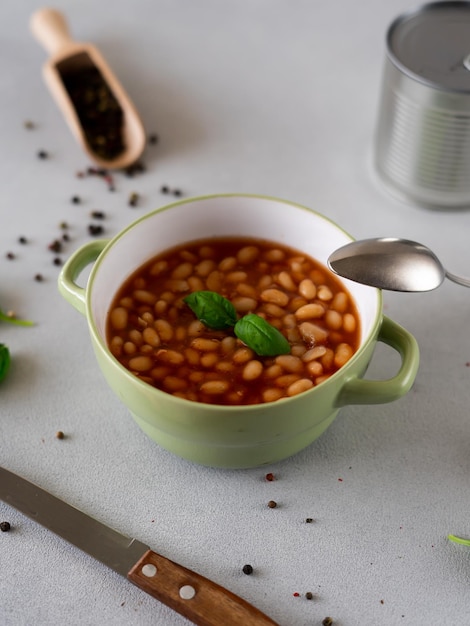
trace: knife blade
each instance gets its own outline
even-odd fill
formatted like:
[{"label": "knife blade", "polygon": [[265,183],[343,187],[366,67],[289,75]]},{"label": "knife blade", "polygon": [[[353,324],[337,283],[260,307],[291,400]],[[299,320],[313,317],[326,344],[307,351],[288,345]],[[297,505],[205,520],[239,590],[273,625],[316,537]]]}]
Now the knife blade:
[{"label": "knife blade", "polygon": [[0,499],[125,577],[135,585],[199,626],[278,626],[272,619],[238,596],[212,581],[158,554],[138,540],[125,536],[56,497],[36,485],[5,469],[0,466]]}]

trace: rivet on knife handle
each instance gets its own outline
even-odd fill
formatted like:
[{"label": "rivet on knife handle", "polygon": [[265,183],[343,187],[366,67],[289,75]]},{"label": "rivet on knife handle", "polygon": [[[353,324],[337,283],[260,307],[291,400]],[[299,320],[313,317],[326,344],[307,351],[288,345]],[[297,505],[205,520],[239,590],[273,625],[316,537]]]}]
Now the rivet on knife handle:
[{"label": "rivet on knife handle", "polygon": [[190,620],[198,626],[278,626],[274,621],[246,601],[208,579],[150,550],[132,567],[128,575],[128,579],[140,588]]}]

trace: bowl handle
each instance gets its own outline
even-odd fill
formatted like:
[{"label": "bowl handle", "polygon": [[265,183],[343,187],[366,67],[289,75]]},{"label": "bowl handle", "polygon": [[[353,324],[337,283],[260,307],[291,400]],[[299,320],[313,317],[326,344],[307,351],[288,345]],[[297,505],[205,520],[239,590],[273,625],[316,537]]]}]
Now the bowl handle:
[{"label": "bowl handle", "polygon": [[83,245],[71,255],[64,265],[59,275],[58,282],[59,291],[64,298],[82,314],[86,316],[86,289],[81,287],[76,283],[76,279],[87,266],[95,261],[99,256],[108,243],[108,240],[103,239],[93,241]]},{"label": "bowl handle", "polygon": [[419,367],[419,349],[416,339],[407,331],[389,318],[384,316],[377,340],[390,346],[399,352],[401,359],[401,367],[395,376],[387,380],[366,380],[359,378],[352,378],[345,383],[336,402],[337,406],[342,406],[356,404],[378,404],[391,402],[405,395],[413,385]]}]

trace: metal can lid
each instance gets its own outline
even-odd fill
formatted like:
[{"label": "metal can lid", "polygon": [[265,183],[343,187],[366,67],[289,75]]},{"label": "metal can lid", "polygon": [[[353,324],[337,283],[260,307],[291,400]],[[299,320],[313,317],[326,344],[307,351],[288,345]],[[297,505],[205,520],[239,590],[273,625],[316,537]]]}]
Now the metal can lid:
[{"label": "metal can lid", "polygon": [[457,92],[470,92],[470,1],[440,1],[427,4],[415,11],[399,16],[391,25],[387,34],[387,42],[389,58],[401,71],[412,78],[435,88]]}]

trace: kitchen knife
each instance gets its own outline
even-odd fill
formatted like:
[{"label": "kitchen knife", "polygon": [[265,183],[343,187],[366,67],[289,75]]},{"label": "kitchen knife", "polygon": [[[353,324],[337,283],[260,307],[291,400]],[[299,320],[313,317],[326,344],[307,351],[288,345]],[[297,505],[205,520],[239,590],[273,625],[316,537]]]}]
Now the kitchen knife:
[{"label": "kitchen knife", "polygon": [[226,589],[206,578],[154,552],[138,540],[129,538],[110,528],[24,479],[5,469],[0,467],[0,499],[89,554],[128,579],[143,590],[199,626],[277,626],[274,621],[250,604]]}]

